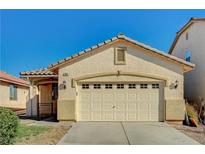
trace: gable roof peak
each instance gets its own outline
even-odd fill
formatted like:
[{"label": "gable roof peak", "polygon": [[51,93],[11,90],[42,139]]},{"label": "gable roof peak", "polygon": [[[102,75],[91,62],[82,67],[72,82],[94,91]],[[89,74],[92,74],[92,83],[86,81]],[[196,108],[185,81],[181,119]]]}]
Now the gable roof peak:
[{"label": "gable roof peak", "polygon": [[187,66],[193,68],[195,65],[191,63],[185,61],[179,58],[173,56],[164,52],[149,46],[145,44],[132,39],[128,37],[123,34],[119,34],[116,36],[112,37],[112,38],[107,40],[102,43],[100,43],[94,46],[77,53],[77,54],[74,55],[63,59],[55,63],[51,64],[48,66],[48,70],[52,70],[62,65],[66,62],[70,62],[75,60],[79,58],[83,55],[87,53],[87,52],[91,52],[95,49],[99,48],[107,44],[109,44],[117,40],[123,40],[138,46],[153,52],[154,53],[161,56],[172,60],[179,63]]},{"label": "gable roof peak", "polygon": [[169,50],[169,54],[172,54],[172,52],[179,38],[183,32],[187,29],[196,21],[205,21],[205,18],[203,18],[191,17],[187,23],[177,32],[176,33],[175,39],[174,40]]},{"label": "gable roof peak", "polygon": [[118,33],[117,37],[123,37],[121,38],[125,37],[124,33],[120,32],[121,33]]}]

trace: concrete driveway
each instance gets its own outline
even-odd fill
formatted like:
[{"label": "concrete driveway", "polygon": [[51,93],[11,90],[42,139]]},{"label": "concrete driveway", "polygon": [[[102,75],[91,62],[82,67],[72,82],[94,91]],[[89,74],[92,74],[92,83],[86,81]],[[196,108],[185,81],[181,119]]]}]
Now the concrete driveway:
[{"label": "concrete driveway", "polygon": [[61,140],[58,144],[69,144],[98,145],[173,145],[200,144],[192,139],[165,123],[159,122],[78,122],[74,123],[72,127],[68,132]]}]

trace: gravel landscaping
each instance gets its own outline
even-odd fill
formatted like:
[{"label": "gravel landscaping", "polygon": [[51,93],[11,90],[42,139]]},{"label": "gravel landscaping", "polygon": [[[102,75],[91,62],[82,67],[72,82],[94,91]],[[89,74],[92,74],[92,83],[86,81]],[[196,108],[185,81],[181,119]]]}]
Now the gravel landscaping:
[{"label": "gravel landscaping", "polygon": [[168,123],[170,124],[168,125],[170,125],[183,133],[188,136],[199,142],[200,144],[204,144],[205,146],[205,132],[203,132],[203,127],[205,127],[205,126],[200,125],[199,127],[191,127],[179,124]]}]

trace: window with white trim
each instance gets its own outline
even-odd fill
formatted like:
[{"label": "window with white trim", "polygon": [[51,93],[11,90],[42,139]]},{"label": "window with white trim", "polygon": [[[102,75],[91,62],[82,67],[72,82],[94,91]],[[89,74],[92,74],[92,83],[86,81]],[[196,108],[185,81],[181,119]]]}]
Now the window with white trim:
[{"label": "window with white trim", "polygon": [[10,85],[9,86],[9,91],[10,92],[9,95],[10,93],[9,97],[10,95],[10,100],[17,100],[17,86],[12,84]]}]

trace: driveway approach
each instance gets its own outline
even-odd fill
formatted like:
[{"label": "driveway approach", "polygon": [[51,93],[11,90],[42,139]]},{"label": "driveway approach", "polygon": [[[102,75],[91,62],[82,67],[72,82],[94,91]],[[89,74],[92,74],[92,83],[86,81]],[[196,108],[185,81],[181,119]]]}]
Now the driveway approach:
[{"label": "driveway approach", "polygon": [[192,139],[165,123],[159,122],[78,122],[74,123],[72,127],[68,132],[61,140],[58,144],[79,144],[90,145],[88,144],[95,145],[121,145],[125,144],[126,145],[130,145],[128,144],[135,145],[169,145],[169,144],[173,145],[199,144],[199,143]]}]

